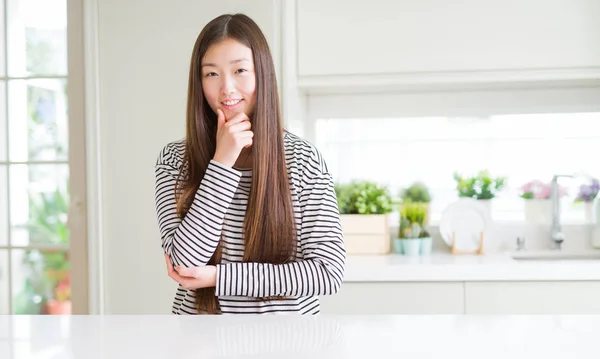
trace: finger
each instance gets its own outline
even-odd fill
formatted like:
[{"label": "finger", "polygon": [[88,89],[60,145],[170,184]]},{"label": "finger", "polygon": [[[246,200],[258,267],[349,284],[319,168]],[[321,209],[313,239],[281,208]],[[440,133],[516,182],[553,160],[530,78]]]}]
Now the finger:
[{"label": "finger", "polygon": [[174,271],[168,276],[171,278],[175,281],[180,284],[187,279],[193,279],[191,278],[190,278],[182,276],[175,271]]},{"label": "finger", "polygon": [[253,131],[247,130],[248,131],[243,131],[239,133],[240,138],[253,138],[254,136],[254,135]]},{"label": "finger", "polygon": [[168,272],[172,272],[174,270],[173,267],[172,263],[168,254],[164,254],[168,271]]},{"label": "finger", "polygon": [[228,126],[231,132],[241,132],[250,130],[251,126],[251,125],[250,121],[245,121],[231,125],[228,124],[227,127]]},{"label": "finger", "polygon": [[196,271],[194,267],[187,267],[177,266],[176,268],[176,272],[183,277],[195,277]]},{"label": "finger", "polygon": [[242,139],[243,144],[243,148],[248,148],[252,146],[253,142],[252,136],[247,137]]},{"label": "finger", "polygon": [[249,121],[249,119],[247,115],[245,113],[241,112],[233,116],[229,119],[226,121],[228,125],[229,126],[246,121]]},{"label": "finger", "polygon": [[217,120],[218,130],[219,130],[225,125],[226,121],[224,113],[221,109],[217,109]]},{"label": "finger", "polygon": [[183,288],[188,290],[192,290],[196,289],[195,287],[192,279],[182,279],[181,282],[178,282]]}]

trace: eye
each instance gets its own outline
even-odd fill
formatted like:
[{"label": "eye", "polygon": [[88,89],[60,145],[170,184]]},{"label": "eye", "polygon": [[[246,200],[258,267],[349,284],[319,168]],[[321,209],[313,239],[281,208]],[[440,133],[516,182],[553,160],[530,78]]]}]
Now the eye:
[{"label": "eye", "polygon": [[203,76],[207,77],[211,77],[216,76],[218,75],[214,72],[210,72],[208,73],[207,73]]},{"label": "eye", "polygon": [[247,70],[245,69],[239,69],[235,72],[238,73],[247,72]]}]

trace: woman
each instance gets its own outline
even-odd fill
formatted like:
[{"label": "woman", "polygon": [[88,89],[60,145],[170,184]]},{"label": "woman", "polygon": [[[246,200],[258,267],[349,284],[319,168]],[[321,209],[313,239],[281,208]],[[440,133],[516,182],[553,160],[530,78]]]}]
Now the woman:
[{"label": "woman", "polygon": [[306,141],[282,129],[275,71],[267,41],[257,25],[246,15],[221,15],[207,24],[198,37],[193,50],[189,77],[186,128],[186,139],[166,145],[159,155],[156,166],[156,210],[169,276],[179,283],[172,309],[174,314],[286,313],[316,314],[320,311],[318,296],[334,294],[339,290],[344,276],[346,254],[332,178],[318,150]]}]

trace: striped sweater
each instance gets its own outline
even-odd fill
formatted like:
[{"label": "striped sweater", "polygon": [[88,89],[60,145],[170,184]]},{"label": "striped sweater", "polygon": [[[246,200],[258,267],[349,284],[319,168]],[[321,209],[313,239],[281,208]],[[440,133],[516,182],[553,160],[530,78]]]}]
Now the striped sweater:
[{"label": "striped sweater", "polygon": [[[285,131],[284,144],[298,239],[296,261],[284,264],[256,263],[242,262],[244,248],[243,223],[251,185],[252,170],[231,168],[214,161],[210,162],[187,215],[182,219],[177,216],[174,192],[177,177],[182,164],[185,144],[183,140],[167,144],[159,154],[155,168],[156,183],[155,192],[155,204],[163,251],[169,255],[174,264],[188,267],[207,265],[223,234],[221,263],[216,266],[216,294],[223,314],[238,313],[281,313],[318,314],[320,309],[318,296],[335,294],[339,289],[344,277],[346,255],[333,180],[319,151],[306,141]],[[176,291],[172,308],[172,314],[197,314],[195,307],[195,293],[179,286]],[[260,297],[283,296],[282,300],[263,301]]]}]

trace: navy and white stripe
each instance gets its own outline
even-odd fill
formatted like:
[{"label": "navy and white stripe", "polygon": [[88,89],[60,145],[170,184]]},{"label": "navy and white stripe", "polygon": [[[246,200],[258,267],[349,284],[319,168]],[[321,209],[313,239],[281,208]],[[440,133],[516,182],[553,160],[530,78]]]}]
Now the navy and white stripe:
[{"label": "navy and white stripe", "polygon": [[[298,237],[297,262],[276,265],[267,263],[241,263],[244,251],[243,223],[251,185],[252,171],[227,167],[215,161],[211,161],[186,217],[182,220],[177,216],[174,192],[176,180],[183,162],[185,141],[172,142],[163,148],[156,163],[156,208],[163,249],[172,259],[175,265],[190,266],[202,266],[207,264],[223,234],[222,261],[217,267],[216,293],[223,313],[289,313],[316,314],[320,311],[318,296],[333,294],[339,290],[344,274],[346,255],[333,180],[319,151],[306,141],[285,131],[284,144]],[[186,290],[179,285],[175,295],[172,312],[176,314],[195,314],[195,292]],[[259,297],[284,296],[283,300],[262,301]]]}]

